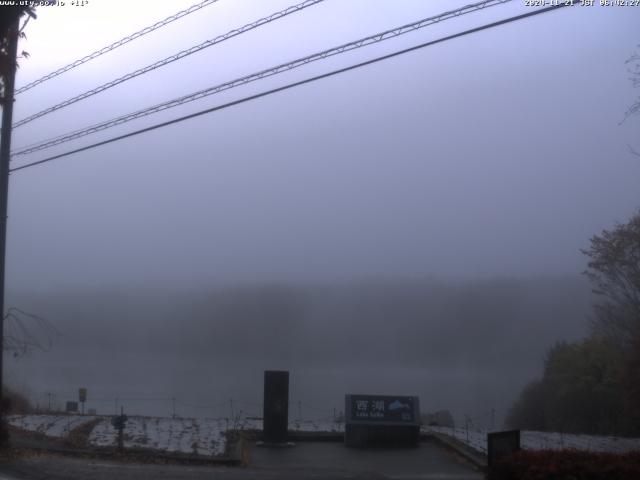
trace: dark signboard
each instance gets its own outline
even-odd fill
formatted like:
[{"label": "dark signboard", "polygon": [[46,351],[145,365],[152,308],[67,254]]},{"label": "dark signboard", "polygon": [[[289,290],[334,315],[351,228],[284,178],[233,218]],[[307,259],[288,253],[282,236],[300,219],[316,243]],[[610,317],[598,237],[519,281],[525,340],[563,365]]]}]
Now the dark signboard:
[{"label": "dark signboard", "polygon": [[67,401],[66,404],[66,411],[69,412],[77,412],[78,410],[78,402],[72,401]]},{"label": "dark signboard", "polygon": [[379,446],[417,446],[419,442],[419,397],[411,396],[367,395],[353,394],[345,396],[345,445],[352,447]]},{"label": "dark signboard", "polygon": [[417,409],[418,405],[418,397],[404,396],[362,395],[347,395],[347,410],[350,414],[348,420],[355,422],[382,422],[405,423],[416,423],[419,416]]},{"label": "dark signboard", "polygon": [[488,457],[488,465],[490,469],[494,462],[498,459],[512,454],[520,449],[520,430],[514,430],[512,431],[507,431],[490,433],[487,435]]}]

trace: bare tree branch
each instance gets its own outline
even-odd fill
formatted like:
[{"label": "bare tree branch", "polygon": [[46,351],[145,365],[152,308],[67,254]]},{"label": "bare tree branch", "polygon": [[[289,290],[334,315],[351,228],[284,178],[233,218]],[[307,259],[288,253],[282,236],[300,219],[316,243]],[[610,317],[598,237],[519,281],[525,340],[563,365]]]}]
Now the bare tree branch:
[{"label": "bare tree branch", "polygon": [[[625,64],[629,65],[627,70],[631,76],[629,78],[633,88],[640,88],[640,53],[636,51],[626,60]],[[620,124],[624,123],[628,118],[639,113],[640,113],[640,97],[638,97],[630,106],[626,112],[623,119]],[[639,44],[637,48],[640,48]]]},{"label": "bare tree branch", "polygon": [[613,230],[605,230],[599,235],[592,237],[590,248],[581,251],[589,258],[588,267],[584,273],[592,283],[594,292],[602,299],[594,308],[595,316],[592,325],[596,332],[611,337],[622,348],[628,348],[640,332],[640,211],[627,224],[617,225]]},{"label": "bare tree branch", "polygon": [[52,347],[55,339],[61,335],[52,323],[42,317],[27,312],[15,307],[10,307],[4,317],[5,327],[5,331],[3,347],[4,351],[11,352],[14,357],[20,357],[25,355],[31,350],[49,351]]}]

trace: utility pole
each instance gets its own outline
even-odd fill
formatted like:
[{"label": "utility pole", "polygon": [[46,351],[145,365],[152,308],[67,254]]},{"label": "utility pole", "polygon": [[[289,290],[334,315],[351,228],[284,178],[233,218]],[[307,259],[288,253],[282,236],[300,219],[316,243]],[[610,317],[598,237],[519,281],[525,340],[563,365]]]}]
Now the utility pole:
[{"label": "utility pole", "polygon": [[[3,85],[2,114],[2,123],[0,137],[0,316],[0,405],[2,404],[3,388],[3,379],[4,323],[5,307],[4,303],[5,283],[6,236],[7,228],[8,197],[9,177],[9,163],[10,159],[14,94],[14,90],[19,29],[19,15],[14,21],[8,31],[8,37],[7,60],[8,70],[4,72]],[[0,411],[0,415],[5,413]]]}]

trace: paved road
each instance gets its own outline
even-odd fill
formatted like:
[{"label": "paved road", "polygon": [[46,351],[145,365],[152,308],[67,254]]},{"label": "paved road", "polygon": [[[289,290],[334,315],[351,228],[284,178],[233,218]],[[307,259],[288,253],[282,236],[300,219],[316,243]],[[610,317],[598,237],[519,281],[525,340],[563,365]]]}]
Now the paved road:
[{"label": "paved road", "polygon": [[252,450],[251,467],[216,467],[168,465],[147,465],[51,456],[42,456],[19,460],[0,466],[0,480],[20,480],[132,480],[159,479],[196,480],[213,479],[217,480],[280,479],[286,480],[301,479],[389,479],[408,480],[412,479],[429,480],[482,480],[484,476],[451,452],[432,442],[422,442],[419,448],[407,450],[368,450],[348,449],[340,443],[308,443],[304,442],[291,448],[271,449],[256,447]]}]

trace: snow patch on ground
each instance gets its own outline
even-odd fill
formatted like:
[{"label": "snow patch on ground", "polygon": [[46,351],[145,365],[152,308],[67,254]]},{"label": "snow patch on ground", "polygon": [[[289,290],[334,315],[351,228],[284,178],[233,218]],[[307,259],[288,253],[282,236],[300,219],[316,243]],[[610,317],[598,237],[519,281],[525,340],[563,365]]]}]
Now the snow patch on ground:
[{"label": "snow patch on ground", "polygon": [[288,428],[293,431],[308,432],[344,432],[344,423],[327,420],[295,420],[297,421],[290,422]]},{"label": "snow patch on ground", "polygon": [[[262,420],[257,418],[244,418],[233,421],[223,418],[177,418],[129,416],[124,431],[124,448],[147,448],[159,451],[189,453],[207,456],[218,456],[225,453],[226,441],[225,431],[230,430],[262,430]],[[9,424],[25,430],[39,432],[51,437],[66,438],[71,430],[85,423],[99,419],[89,436],[89,444],[98,447],[112,447],[117,445],[117,431],[111,423],[111,417],[60,415],[16,415],[9,417]],[[288,429],[303,432],[344,432],[344,424],[323,418],[322,420],[298,420],[290,422]]]},{"label": "snow patch on ground", "polygon": [[[124,432],[124,446],[130,448],[148,448],[161,451],[191,453],[208,456],[219,455],[225,453],[226,438],[224,432],[233,426],[224,419],[167,418],[132,416],[127,420]],[[112,447],[117,445],[117,431],[111,423],[111,417],[60,415],[14,415],[7,418],[10,424],[21,429],[40,433],[54,438],[66,438],[71,430],[87,422],[100,419],[89,435],[89,445],[101,447]]]},{"label": "snow patch on ground", "polygon": [[[523,449],[540,450],[549,450],[572,449],[597,452],[621,453],[640,450],[640,438],[630,438],[556,433],[533,431],[521,431],[521,444]],[[437,427],[429,426],[422,429],[425,433],[434,432],[450,436],[466,444],[472,448],[482,453],[487,454],[487,431],[474,431],[461,428]]]},{"label": "snow patch on ground", "polygon": [[525,431],[521,433],[521,442],[524,449],[550,449],[554,450],[568,448],[598,452],[603,452],[622,453],[640,450],[640,438],[629,438],[606,436],[598,436],[555,433],[531,431]]},{"label": "snow patch on ground", "polygon": [[[124,431],[124,448],[147,448],[169,452],[175,452],[190,453],[208,456],[221,455],[225,452],[226,439],[224,433],[227,429],[227,422],[222,419],[194,418],[172,418],[131,416],[127,421]],[[97,446],[115,446],[117,442],[117,431],[111,424],[110,419],[105,419],[94,428],[89,438],[89,444]]]},{"label": "snow patch on ground", "polygon": [[85,423],[95,420],[98,417],[92,416],[68,415],[12,415],[8,417],[8,423],[13,426],[24,430],[37,432],[51,437],[62,438],[66,438],[73,429]]}]

